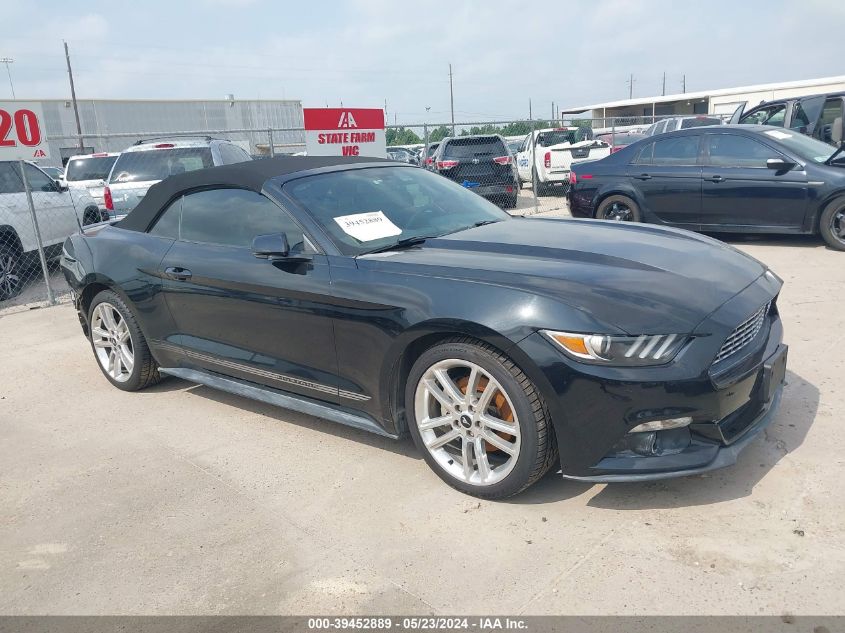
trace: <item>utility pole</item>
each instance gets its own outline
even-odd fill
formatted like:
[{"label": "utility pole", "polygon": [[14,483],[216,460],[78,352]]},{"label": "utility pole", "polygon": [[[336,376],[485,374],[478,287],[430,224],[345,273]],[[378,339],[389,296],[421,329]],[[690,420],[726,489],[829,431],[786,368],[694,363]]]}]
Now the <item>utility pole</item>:
[{"label": "utility pole", "polygon": [[529,120],[533,120],[532,109],[532,102],[530,97],[529,99]]},{"label": "utility pole", "polygon": [[666,74],[664,70],[663,74],[662,87],[662,95],[665,96],[666,92]]},{"label": "utility pole", "polygon": [[634,78],[633,74],[631,74],[629,79],[627,83],[628,83],[629,87],[629,99],[633,97],[633,92]]},{"label": "utility pole", "polygon": [[684,93],[686,92],[686,88],[685,73],[682,77],[682,93]]},{"label": "utility pole", "polygon": [[455,135],[454,105],[453,86],[453,79],[452,66],[450,62],[449,67],[450,95],[451,118],[452,128],[452,135]]},{"label": "utility pole", "polygon": [[63,41],[69,77],[71,92],[73,106],[78,136],[80,150],[84,150],[84,146],[78,108],[72,71],[67,42]]},{"label": "utility pole", "polygon": [[0,63],[4,63],[6,66],[7,72],[9,79],[10,87],[11,89],[12,99],[16,99],[11,75],[10,71],[9,64],[14,63],[14,59],[8,57],[0,58]]},{"label": "utility pole", "polygon": [[552,120],[554,121],[556,119],[555,112],[555,104],[553,100],[551,103]]}]

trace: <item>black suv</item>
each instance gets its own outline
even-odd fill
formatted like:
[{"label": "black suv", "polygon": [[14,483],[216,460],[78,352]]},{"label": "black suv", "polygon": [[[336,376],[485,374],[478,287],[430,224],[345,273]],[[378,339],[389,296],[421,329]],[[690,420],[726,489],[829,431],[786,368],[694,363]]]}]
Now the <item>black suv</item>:
[{"label": "black suv", "polygon": [[[780,127],[785,127],[816,138],[837,147],[842,142],[841,125],[845,101],[845,92],[812,95],[765,102],[747,111],[744,110],[745,104],[739,107],[731,119],[730,123],[751,124],[759,124]],[[837,118],[840,123],[836,126]]]},{"label": "black suv", "polygon": [[517,201],[519,186],[515,162],[502,137],[498,135],[478,135],[444,138],[434,155],[433,165],[436,172],[448,178],[505,208],[515,208]]}]

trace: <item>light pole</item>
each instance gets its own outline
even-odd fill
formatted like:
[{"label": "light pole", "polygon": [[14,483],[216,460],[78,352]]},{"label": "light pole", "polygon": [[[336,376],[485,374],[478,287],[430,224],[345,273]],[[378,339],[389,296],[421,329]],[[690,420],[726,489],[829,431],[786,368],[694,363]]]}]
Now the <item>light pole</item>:
[{"label": "light pole", "polygon": [[0,63],[4,63],[6,66],[8,76],[12,95],[12,99],[16,99],[15,95],[14,88],[10,71],[9,64],[14,63],[14,59],[8,57],[0,58]]}]

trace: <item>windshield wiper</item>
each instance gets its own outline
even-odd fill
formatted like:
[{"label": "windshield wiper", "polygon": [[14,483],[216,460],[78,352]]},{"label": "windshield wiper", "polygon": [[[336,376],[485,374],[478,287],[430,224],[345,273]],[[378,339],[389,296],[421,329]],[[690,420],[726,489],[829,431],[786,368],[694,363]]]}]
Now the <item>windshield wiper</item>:
[{"label": "windshield wiper", "polygon": [[481,221],[478,221],[471,226],[475,227],[479,227],[495,223],[501,222],[503,220],[485,220]]},{"label": "windshield wiper", "polygon": [[441,237],[441,235],[431,235],[427,236],[413,236],[401,239],[395,242],[360,254],[362,255],[367,255],[401,249],[421,244],[430,239]]}]

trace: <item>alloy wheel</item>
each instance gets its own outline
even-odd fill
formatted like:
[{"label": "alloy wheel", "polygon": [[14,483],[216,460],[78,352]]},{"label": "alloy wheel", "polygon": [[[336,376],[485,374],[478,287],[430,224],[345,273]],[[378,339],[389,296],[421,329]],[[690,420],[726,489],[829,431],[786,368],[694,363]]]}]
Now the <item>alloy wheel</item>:
[{"label": "alloy wheel", "polygon": [[19,271],[19,261],[15,254],[7,252],[0,252],[0,299],[7,299],[17,295],[20,291],[21,285],[21,277]]},{"label": "alloy wheel", "polygon": [[104,302],[97,305],[92,313],[91,337],[97,358],[103,369],[112,379],[118,382],[127,382],[132,374],[135,359],[133,345],[128,325],[116,308],[109,303]]},{"label": "alloy wheel", "polygon": [[604,211],[604,219],[618,221],[633,221],[633,212],[625,203],[616,201]]},{"label": "alloy wheel", "polygon": [[472,485],[489,486],[502,480],[513,470],[520,452],[520,429],[513,402],[497,380],[481,367],[468,361],[457,359],[446,359],[431,366],[419,380],[415,394],[415,418],[423,444],[440,466],[455,479]]}]

